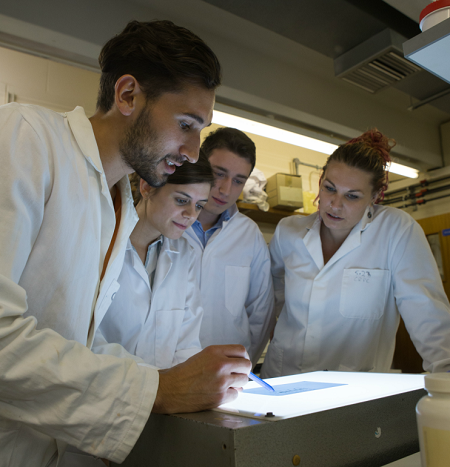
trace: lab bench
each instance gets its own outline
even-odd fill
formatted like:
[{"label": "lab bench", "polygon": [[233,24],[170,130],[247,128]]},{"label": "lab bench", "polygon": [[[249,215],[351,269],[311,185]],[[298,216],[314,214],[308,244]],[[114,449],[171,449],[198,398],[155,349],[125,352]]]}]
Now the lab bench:
[{"label": "lab bench", "polygon": [[411,455],[419,451],[415,409],[417,402],[426,393],[422,388],[410,391],[300,416],[275,420],[250,418],[236,414],[210,411],[188,414],[166,415],[152,414],[136,445],[122,466],[127,467],[149,466],[162,467],[257,467],[297,466],[304,467],[360,467],[379,467]]}]

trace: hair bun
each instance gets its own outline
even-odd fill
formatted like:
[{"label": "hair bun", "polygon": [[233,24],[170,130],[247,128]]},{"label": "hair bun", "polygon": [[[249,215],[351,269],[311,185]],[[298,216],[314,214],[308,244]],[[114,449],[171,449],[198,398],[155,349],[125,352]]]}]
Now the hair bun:
[{"label": "hair bun", "polygon": [[346,143],[349,144],[363,144],[373,149],[378,152],[380,156],[384,161],[385,168],[388,163],[392,161],[390,154],[391,149],[396,145],[396,141],[383,135],[378,129],[374,128],[367,131],[360,136],[351,140]]}]

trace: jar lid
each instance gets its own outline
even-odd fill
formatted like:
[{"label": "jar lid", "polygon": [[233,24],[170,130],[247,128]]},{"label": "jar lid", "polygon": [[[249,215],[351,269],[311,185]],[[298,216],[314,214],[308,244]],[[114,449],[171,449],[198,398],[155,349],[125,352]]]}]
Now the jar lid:
[{"label": "jar lid", "polygon": [[450,372],[445,373],[436,373],[430,374],[425,376],[425,388],[430,391],[443,392],[450,392]]},{"label": "jar lid", "polygon": [[448,0],[433,0],[433,2],[426,6],[421,12],[419,19],[419,23],[421,23],[425,17],[434,12],[440,9],[447,8],[445,7],[450,7],[450,1]]}]

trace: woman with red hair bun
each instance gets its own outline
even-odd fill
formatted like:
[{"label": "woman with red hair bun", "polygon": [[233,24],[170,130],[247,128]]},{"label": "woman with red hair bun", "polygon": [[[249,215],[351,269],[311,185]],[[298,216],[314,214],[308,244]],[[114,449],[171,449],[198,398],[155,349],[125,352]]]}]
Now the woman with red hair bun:
[{"label": "woman with red hair bun", "polygon": [[396,143],[374,129],[340,146],[327,160],[320,182],[318,212],[307,217],[293,216],[283,219],[279,224],[270,245],[278,322],[262,370],[262,377],[272,377],[321,370],[388,372],[391,367],[395,344],[395,338],[401,315],[416,348],[424,360],[424,371],[450,371],[450,309],[434,258],[422,229],[407,213],[395,208],[377,205],[388,185],[388,171],[391,147]]}]

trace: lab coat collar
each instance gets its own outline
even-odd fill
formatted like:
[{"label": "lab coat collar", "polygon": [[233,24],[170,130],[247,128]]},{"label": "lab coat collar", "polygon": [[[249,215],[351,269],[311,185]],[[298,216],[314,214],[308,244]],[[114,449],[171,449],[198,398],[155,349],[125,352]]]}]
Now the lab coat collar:
[{"label": "lab coat collar", "polygon": [[[150,244],[147,250],[147,257],[148,259],[148,255],[151,248],[155,247],[156,244],[160,242],[163,243],[164,239],[164,237],[162,234],[151,244]],[[126,249],[128,250],[132,250],[136,251],[133,245],[132,244],[130,239],[128,239],[128,241]],[[147,259],[146,260],[147,262]]]},{"label": "lab coat collar", "polygon": [[[161,236],[162,243],[161,250],[158,260],[153,283],[153,292],[155,292],[164,281],[170,271],[174,260],[174,256],[180,253],[173,243],[168,238]],[[128,254],[132,254],[132,263],[133,267],[136,271],[147,284],[149,286],[148,274],[139,256],[129,240],[128,239],[127,250],[131,250]]]},{"label": "lab coat collar", "polygon": [[310,254],[319,270],[322,270],[324,264],[322,248],[321,240],[320,235],[320,228],[322,221],[320,217],[318,212],[317,212],[307,217],[309,218],[306,219],[310,220],[309,224],[305,227],[306,232],[299,232],[300,236],[303,236],[303,242],[306,248]]},{"label": "lab coat collar", "polygon": [[180,253],[179,249],[176,246],[176,241],[173,241],[163,236],[164,240],[162,247],[162,251],[163,250],[169,254],[171,255]]},{"label": "lab coat collar", "polygon": [[112,266],[119,253],[122,257],[129,243],[129,237],[139,219],[133,204],[133,198],[129,181],[128,176],[125,176],[119,180],[117,187],[121,195],[121,217],[118,231],[116,239],[108,265],[107,269],[105,273],[105,279],[111,264]]},{"label": "lab coat collar", "polygon": [[[209,240],[208,243],[213,241],[227,226],[237,215],[239,212],[239,210],[236,203],[235,204],[231,206],[228,210],[228,216],[224,217],[224,218],[222,222],[221,228],[218,228],[213,234]],[[201,245],[202,249],[204,249],[202,243],[198,240]]]},{"label": "lab coat collar", "polygon": [[163,282],[164,282],[172,267],[174,260],[174,256],[179,254],[179,250],[174,246],[170,239],[164,238],[164,242],[162,248],[158,261],[154,279],[153,288],[153,293],[155,293]]},{"label": "lab coat collar", "polygon": [[[361,242],[361,233],[368,228],[375,216],[375,212],[373,206],[368,206],[365,211],[360,221],[353,228],[339,249],[325,266],[329,267],[351,251],[360,246]],[[320,229],[322,220],[318,212],[309,216],[311,219],[311,223],[306,226],[307,233],[304,237],[304,244],[320,271],[324,268],[324,262],[322,248],[322,244],[320,236]],[[368,216],[369,212],[372,213],[370,217]]]},{"label": "lab coat collar", "polygon": [[[90,327],[87,344],[90,349],[95,333],[107,310],[107,307],[103,306],[104,300],[111,286],[113,286],[120,274],[123,264],[126,246],[129,240],[129,237],[137,222],[138,218],[137,214],[134,208],[132,195],[128,175],[118,181],[117,187],[120,191],[121,195],[121,217],[118,232],[104,276],[100,284],[100,288],[93,319],[93,326]],[[109,222],[106,215],[102,222],[104,223]],[[109,231],[114,232],[114,224]],[[111,217],[111,220],[115,221],[115,217]],[[108,190],[109,199],[112,200]]]},{"label": "lab coat collar", "polygon": [[235,204],[231,206],[228,210],[229,216],[230,216],[230,220],[237,214],[239,210],[237,205],[235,202]]},{"label": "lab coat collar", "polygon": [[[359,224],[360,224],[360,231],[362,232],[368,228],[368,227],[374,219],[375,215],[375,210],[374,206],[370,205],[366,208],[366,209]],[[370,212],[370,216],[369,218],[369,214]]]},{"label": "lab coat collar", "polygon": [[119,227],[119,234],[121,231],[121,229],[125,229],[124,233],[122,238],[126,238],[128,239],[136,224],[139,218],[134,207],[134,202],[129,180],[127,175],[126,175],[120,179],[117,186],[120,191],[121,195],[121,223]]},{"label": "lab coat collar", "polygon": [[351,251],[359,247],[361,243],[361,228],[362,220],[360,220],[358,224],[353,227],[353,228],[341,246],[338,250],[329,261],[326,266],[331,267],[335,263],[341,258],[343,257]]},{"label": "lab coat collar", "polygon": [[236,203],[235,204],[231,206],[228,210],[229,219],[224,219],[224,220],[222,224],[222,229],[238,214],[239,210]]},{"label": "lab coat collar", "polygon": [[73,111],[64,113],[67,119],[72,132],[77,143],[86,159],[95,169],[100,174],[101,186],[101,194],[106,197],[111,208],[113,208],[113,204],[100,156],[97,143],[95,137],[92,126],[89,120],[86,116],[83,107],[77,106]]},{"label": "lab coat collar", "polygon": [[[211,237],[210,241],[218,235],[234,217],[238,214],[239,210],[236,203],[228,209],[228,213],[229,217],[227,220],[223,219],[222,228],[217,230]],[[201,240],[198,237],[192,225],[186,231],[186,235],[193,239],[198,245],[203,252],[204,248]]]},{"label": "lab coat collar", "polygon": [[[374,217],[374,210],[372,206],[368,206],[359,222],[356,224],[337,252],[335,254],[329,261],[326,266],[330,266],[343,257],[351,251],[357,248],[361,245],[361,240],[362,232],[368,228],[372,221]],[[369,211],[371,214],[370,218],[368,215]]]},{"label": "lab coat collar", "polygon": [[141,260],[136,250],[129,239],[128,240],[126,250],[127,250],[126,254],[131,255],[131,259],[132,265],[134,269],[149,287],[149,284],[147,272],[144,265]]},{"label": "lab coat collar", "polygon": [[89,120],[86,116],[83,107],[77,106],[73,111],[64,113],[68,121],[69,125],[77,143],[85,157],[90,163],[99,173],[103,173],[103,167],[101,161],[97,143],[95,137],[92,126]]}]

